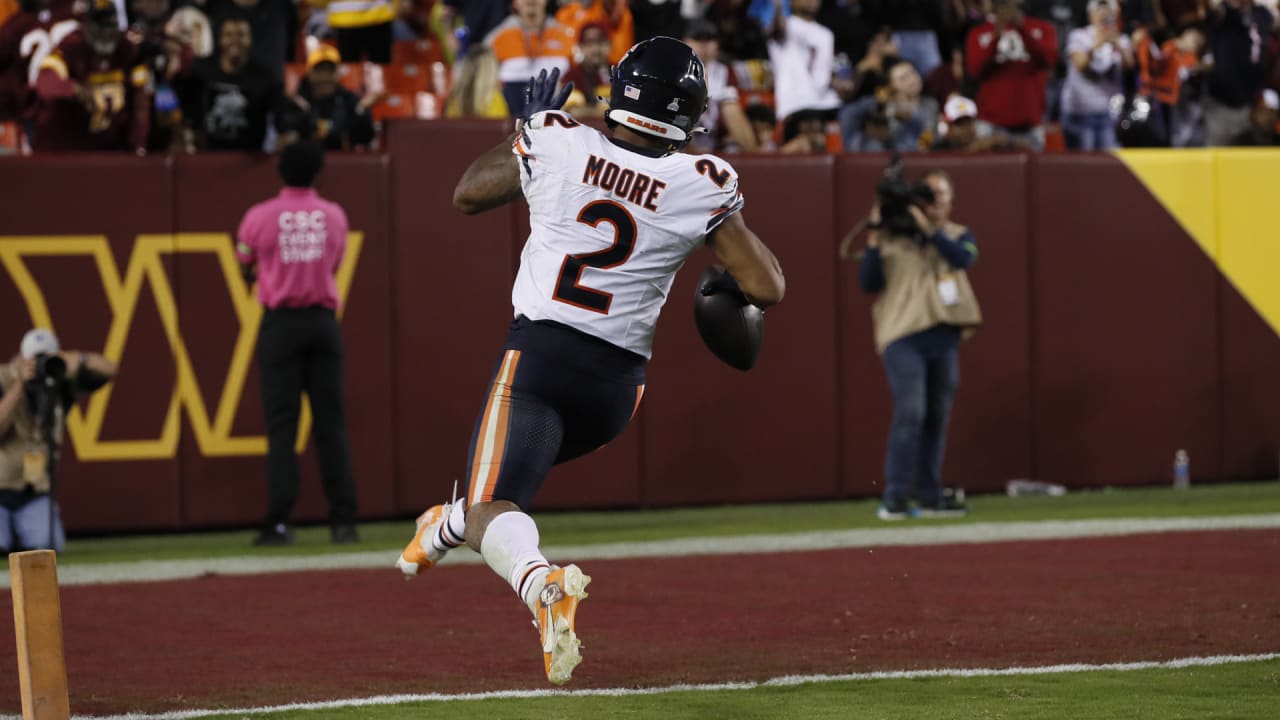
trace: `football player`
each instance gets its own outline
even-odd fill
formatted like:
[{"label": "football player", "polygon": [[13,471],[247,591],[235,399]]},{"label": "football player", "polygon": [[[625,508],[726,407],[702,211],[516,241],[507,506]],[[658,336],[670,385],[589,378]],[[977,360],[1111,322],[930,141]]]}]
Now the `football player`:
[{"label": "football player", "polygon": [[139,155],[145,154],[150,122],[151,74],[134,42],[121,33],[118,23],[118,12],[111,0],[93,0],[81,23],[81,31],[69,36],[40,62],[36,85],[38,101],[35,147],[37,151],[105,151],[133,149]]},{"label": "football player", "polygon": [[487,401],[475,425],[470,451],[468,497],[428,509],[418,520],[417,533],[396,564],[409,578],[439,562],[448,550],[466,543],[511,585],[533,615],[540,634],[547,677],[554,684],[566,683],[581,658],[573,620],[589,579],[577,566],[555,567],[541,554],[537,527],[526,511],[551,467],[597,450],[622,432],[640,403],[657,320],[677,272],[693,250],[709,244],[729,273],[713,291],[737,293],[763,309],[782,300],[785,284],[778,261],[742,219],[743,199],[733,167],[715,156],[681,154],[708,102],[703,64],[689,46],[672,38],[658,37],[636,44],[613,70],[607,133],[600,133],[559,111],[573,86],[555,90],[559,72],[543,73],[526,87],[527,106],[511,139],[484,154],[468,169],[455,189],[454,206],[469,214],[498,207],[523,194],[529,205],[531,227],[512,294],[515,313]]}]

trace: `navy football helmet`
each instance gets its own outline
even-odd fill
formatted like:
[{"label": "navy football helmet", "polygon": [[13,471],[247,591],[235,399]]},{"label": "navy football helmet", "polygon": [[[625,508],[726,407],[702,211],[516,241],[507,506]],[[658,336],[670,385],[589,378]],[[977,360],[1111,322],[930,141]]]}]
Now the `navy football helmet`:
[{"label": "navy football helmet", "polygon": [[708,96],[703,63],[688,45],[671,37],[658,36],[634,45],[612,70],[610,108],[606,115],[607,120],[644,134],[671,141],[674,146],[681,147],[688,143],[695,131],[696,123],[708,106]]}]

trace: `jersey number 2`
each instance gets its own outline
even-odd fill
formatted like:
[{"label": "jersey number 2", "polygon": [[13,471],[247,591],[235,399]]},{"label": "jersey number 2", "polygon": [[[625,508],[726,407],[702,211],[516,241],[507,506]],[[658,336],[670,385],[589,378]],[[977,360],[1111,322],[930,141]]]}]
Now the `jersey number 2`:
[{"label": "jersey number 2", "polygon": [[577,221],[597,228],[602,221],[611,224],[614,229],[614,240],[612,245],[606,249],[590,253],[566,255],[553,293],[553,299],[584,309],[607,315],[613,298],[612,293],[583,286],[579,283],[584,267],[607,269],[619,266],[626,262],[634,248],[637,232],[635,220],[625,208],[613,201],[599,200],[590,203],[583,208],[577,217]]}]

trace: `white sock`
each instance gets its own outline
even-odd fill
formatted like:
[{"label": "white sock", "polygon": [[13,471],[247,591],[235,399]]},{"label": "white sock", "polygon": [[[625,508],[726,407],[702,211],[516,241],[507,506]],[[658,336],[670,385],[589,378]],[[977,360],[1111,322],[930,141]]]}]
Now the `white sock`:
[{"label": "white sock", "polygon": [[489,523],[481,544],[481,554],[485,561],[497,574],[505,579],[533,613],[536,606],[535,602],[551,566],[539,550],[539,533],[533,519],[523,512],[513,511],[500,514]]},{"label": "white sock", "polygon": [[462,502],[454,502],[449,516],[433,535],[431,539],[431,544],[434,549],[442,553],[465,544],[465,514]]}]

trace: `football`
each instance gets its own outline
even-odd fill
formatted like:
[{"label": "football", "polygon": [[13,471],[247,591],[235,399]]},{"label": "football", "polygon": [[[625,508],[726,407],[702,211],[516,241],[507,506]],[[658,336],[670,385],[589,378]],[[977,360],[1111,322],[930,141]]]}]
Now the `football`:
[{"label": "football", "polygon": [[[695,292],[694,305],[695,323],[703,342],[716,357],[730,366],[742,371],[750,370],[755,364],[763,341],[764,329],[764,314],[762,310],[748,302],[721,266],[710,266],[702,273]],[[732,284],[732,288],[722,289],[726,279]]]}]

